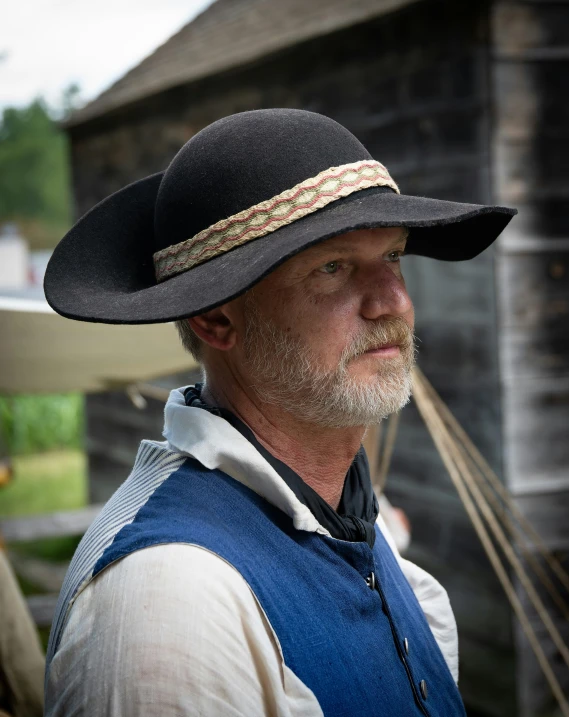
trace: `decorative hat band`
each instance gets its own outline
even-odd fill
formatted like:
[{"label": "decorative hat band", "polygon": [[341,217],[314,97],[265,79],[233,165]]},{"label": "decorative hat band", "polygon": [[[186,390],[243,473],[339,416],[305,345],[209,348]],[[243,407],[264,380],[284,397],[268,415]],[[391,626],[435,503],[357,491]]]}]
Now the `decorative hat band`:
[{"label": "decorative hat band", "polygon": [[157,281],[161,282],[232,249],[265,235],[306,216],[339,199],[366,188],[386,185],[399,194],[399,189],[383,164],[373,160],[364,160],[327,169],[287,190],[271,198],[220,221],[203,230],[191,238],[156,252],[153,256]]}]

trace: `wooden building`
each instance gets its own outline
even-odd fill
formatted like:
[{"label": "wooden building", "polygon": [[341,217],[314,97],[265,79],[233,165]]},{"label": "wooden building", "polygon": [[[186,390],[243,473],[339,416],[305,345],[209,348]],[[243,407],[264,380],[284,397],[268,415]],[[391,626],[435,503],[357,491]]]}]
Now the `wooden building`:
[{"label": "wooden building", "polygon": [[[71,142],[77,216],[125,184],[165,168],[183,143],[209,123],[231,113],[263,107],[295,107],[321,112],[343,123],[390,170],[403,192],[452,200],[517,206],[521,211],[498,242],[474,260],[455,264],[408,256],[403,267],[416,310],[416,331],[420,341],[419,365],[554,551],[569,551],[569,331],[569,211],[566,207],[569,190],[569,3],[556,0],[502,0],[462,3],[440,0],[219,0],[65,123]],[[458,622],[460,641],[460,687],[470,716],[489,715],[503,717],[553,714],[553,700],[524,640],[517,633],[508,604],[417,411],[412,403],[403,410],[386,494],[410,516],[414,532],[409,557],[439,578],[448,590]],[[93,495],[101,501],[126,475],[139,439],[150,435],[149,422],[117,394],[89,398]],[[129,438],[118,446],[101,420],[123,422]],[[155,402],[152,434],[160,438],[161,410]]]}]

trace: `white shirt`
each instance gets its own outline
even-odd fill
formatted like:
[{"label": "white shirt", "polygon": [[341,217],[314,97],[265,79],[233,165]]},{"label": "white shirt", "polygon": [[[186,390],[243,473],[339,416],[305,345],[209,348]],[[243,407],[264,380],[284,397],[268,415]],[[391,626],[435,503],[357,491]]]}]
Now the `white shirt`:
[{"label": "white shirt", "polygon": [[[69,609],[59,648],[51,663],[46,683],[46,717],[87,714],[91,717],[241,716],[318,717],[323,714],[314,693],[285,665],[279,641],[252,590],[237,570],[217,555],[197,545],[172,543],[141,549],[111,564],[94,578],[85,582]],[[165,410],[165,444],[155,444],[175,453],[192,456],[208,468],[223,470],[290,515],[297,529],[329,535],[254,446],[226,421],[202,409],[185,406],[182,388],[172,391]],[[456,625],[446,592],[435,579],[419,567],[401,557],[380,514],[378,523],[419,601],[454,678],[458,682],[458,647]]]}]

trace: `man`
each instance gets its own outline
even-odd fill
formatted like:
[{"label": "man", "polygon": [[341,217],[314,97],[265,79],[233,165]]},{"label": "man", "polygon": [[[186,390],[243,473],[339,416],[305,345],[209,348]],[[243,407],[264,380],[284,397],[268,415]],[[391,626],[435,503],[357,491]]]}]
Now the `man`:
[{"label": "man", "polygon": [[469,259],[489,246],[516,211],[402,195],[390,175],[346,129],[322,115],[296,110],[277,109],[240,113],[211,124],[185,144],[164,172],[145,178],[108,197],[81,219],[57,247],[46,273],[46,295],[53,308],[72,319],[118,323],[177,321],[184,343],[203,362],[205,383],[173,390],[165,410],[165,442],[143,441],[133,471],[82,539],[63,586],[50,637],[46,676],[46,715],[464,715],[458,688],[456,625],[444,589],[428,574],[400,557],[378,513],[362,441],[366,428],[405,406],[411,396],[411,371],[415,358],[413,306],[405,288],[400,259],[405,251],[448,260]]}]

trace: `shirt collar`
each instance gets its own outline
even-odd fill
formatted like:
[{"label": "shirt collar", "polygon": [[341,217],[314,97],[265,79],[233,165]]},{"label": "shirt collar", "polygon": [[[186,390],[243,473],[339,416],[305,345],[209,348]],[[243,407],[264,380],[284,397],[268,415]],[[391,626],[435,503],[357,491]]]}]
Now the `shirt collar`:
[{"label": "shirt collar", "polygon": [[201,396],[202,384],[198,383],[184,389],[186,406],[196,407],[222,417],[244,436],[275,470],[294,493],[300,502],[307,506],[319,523],[329,531],[332,537],[351,542],[366,541],[372,549],[375,542],[375,524],[379,510],[379,504],[372,488],[367,457],[363,446],[361,446],[346,474],[339,506],[336,511],[288,465],[271,454],[258,440],[251,428],[230,410],[205,403]]},{"label": "shirt collar", "polygon": [[323,534],[330,537],[330,532],[321,525],[306,505],[300,501],[292,490],[269,463],[242,434],[223,418],[202,409],[186,406],[184,392],[189,387],[185,386],[171,391],[165,407],[165,421],[163,434],[172,450],[193,457],[210,470],[219,469],[246,486],[288,515],[292,520],[296,529]]}]

